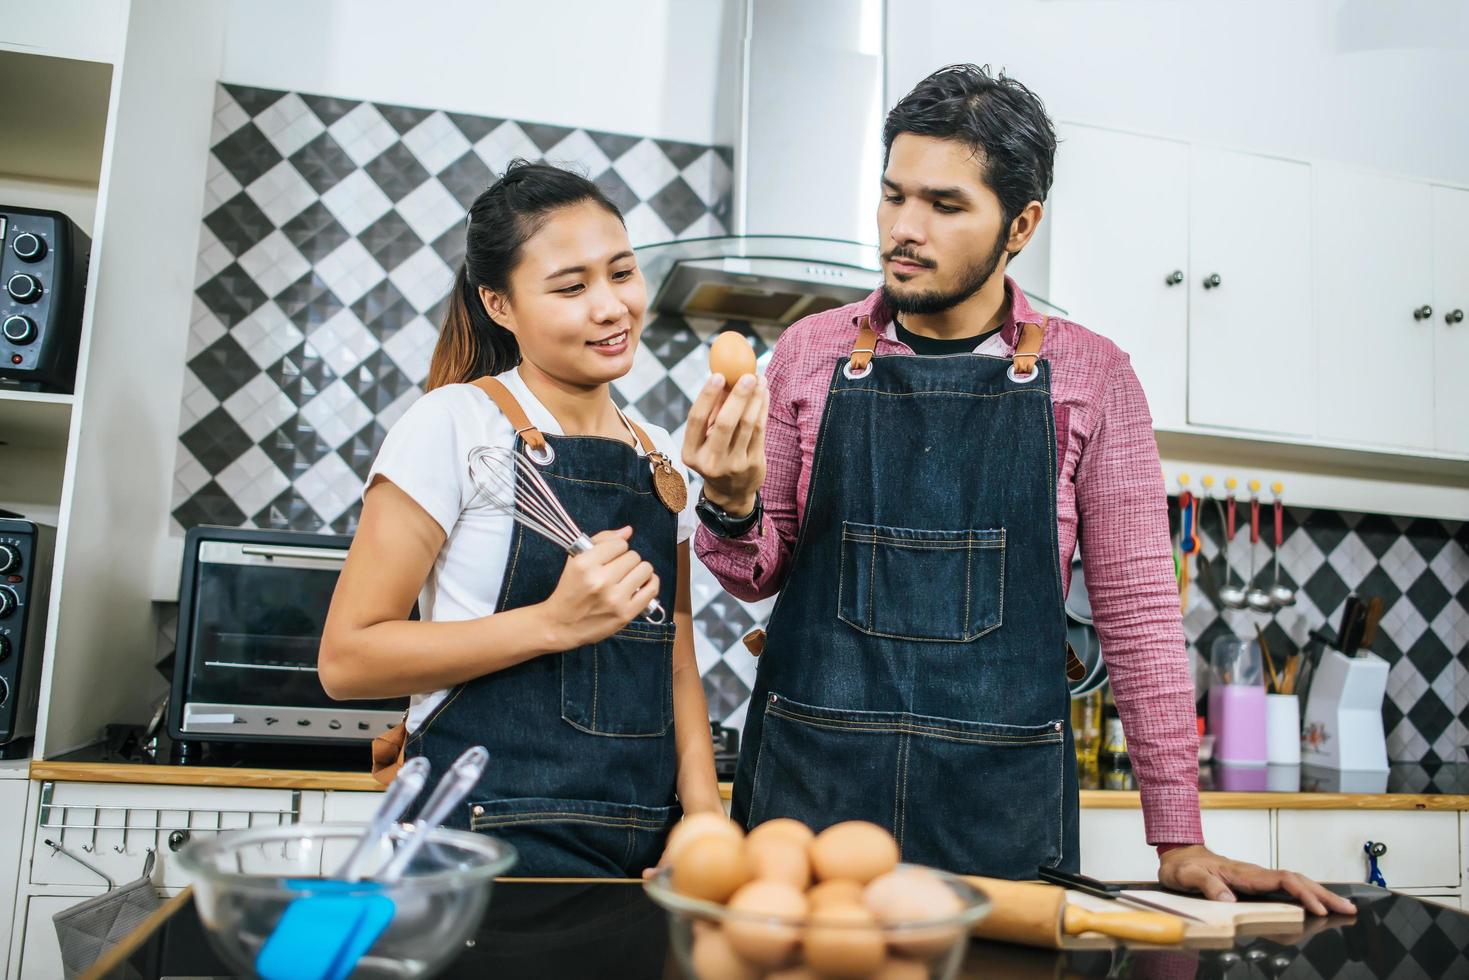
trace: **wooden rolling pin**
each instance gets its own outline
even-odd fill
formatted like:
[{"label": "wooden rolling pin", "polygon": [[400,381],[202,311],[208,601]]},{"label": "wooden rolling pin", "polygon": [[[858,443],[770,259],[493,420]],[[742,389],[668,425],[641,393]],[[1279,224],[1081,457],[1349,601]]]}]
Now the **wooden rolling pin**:
[{"label": "wooden rolling pin", "polygon": [[1093,932],[1118,939],[1160,945],[1178,944],[1184,938],[1185,924],[1181,918],[1163,913],[1132,910],[1101,914],[1067,903],[1065,889],[1052,885],[970,876],[965,876],[968,881],[988,894],[992,904],[990,911],[972,930],[977,937],[1046,948],[1060,948],[1064,937]]}]

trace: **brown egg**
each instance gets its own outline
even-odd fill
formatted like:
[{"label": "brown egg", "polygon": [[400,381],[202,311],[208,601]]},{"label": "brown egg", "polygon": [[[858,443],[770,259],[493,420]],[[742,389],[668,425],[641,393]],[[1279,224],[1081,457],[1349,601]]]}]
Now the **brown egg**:
[{"label": "brown egg", "polygon": [[[797,924],[807,916],[808,904],[802,892],[785,882],[770,880],[755,880],[741,887],[730,899],[727,908],[731,914],[724,919],[724,932],[732,947],[747,960],[765,967],[779,966],[788,960],[800,938],[801,927]],[[767,921],[751,918],[757,916],[774,918],[784,921]]]},{"label": "brown egg", "polygon": [[804,965],[799,965],[778,970],[765,975],[765,980],[821,980],[821,978],[815,971]]},{"label": "brown egg", "polygon": [[859,980],[871,977],[885,964],[886,948],[883,936],[872,914],[863,906],[835,904],[826,906],[813,916],[804,936],[804,953],[806,962],[822,976],[842,980]]},{"label": "brown egg", "polygon": [[857,882],[849,879],[829,879],[814,886],[808,893],[808,902],[815,908],[831,904],[863,904],[863,886]]},{"label": "brown egg", "polygon": [[743,848],[743,841],[719,834],[697,837],[682,848],[672,866],[671,883],[675,891],[693,897],[715,902],[724,902],[750,878],[748,863]]},{"label": "brown egg", "polygon": [[728,388],[732,389],[736,383],[742,376],[756,373],[756,356],[753,348],[749,342],[741,333],[726,330],[714,338],[710,350],[710,373],[724,376]]},{"label": "brown egg", "polygon": [[929,980],[931,974],[928,966],[919,960],[907,959],[900,957],[889,957],[877,972],[872,975],[872,980]]},{"label": "brown egg", "polygon": [[887,830],[875,824],[863,821],[848,821],[833,825],[816,836],[810,847],[810,856],[817,879],[848,878],[863,884],[892,870],[899,861],[899,849],[895,839]]},{"label": "brown egg", "polygon": [[[953,918],[963,911],[963,902],[939,876],[925,868],[900,868],[873,880],[865,887],[863,903],[885,927],[897,927],[910,923]],[[947,950],[960,936],[960,927],[950,925],[913,929],[896,929],[888,933],[889,942],[895,950],[919,957],[933,957]]]},{"label": "brown egg", "polygon": [[694,972],[701,980],[759,980],[764,971],[744,960],[736,953],[725,935],[718,929],[696,932],[692,946],[691,959]]},{"label": "brown egg", "polygon": [[706,812],[701,812],[687,816],[674,826],[667,839],[664,856],[667,862],[674,863],[682,848],[695,839],[708,835],[721,835],[736,840],[743,840],[743,831],[737,823],[721,814]]},{"label": "brown egg", "polygon": [[745,843],[745,852],[749,861],[752,875],[757,879],[768,879],[784,881],[803,893],[810,885],[811,873],[809,857],[804,846],[786,838],[767,834],[761,838],[749,837]]},{"label": "brown egg", "polygon": [[748,832],[747,841],[752,843],[770,837],[776,837],[789,840],[805,848],[811,843],[815,835],[803,822],[790,818],[774,818],[758,825]]}]

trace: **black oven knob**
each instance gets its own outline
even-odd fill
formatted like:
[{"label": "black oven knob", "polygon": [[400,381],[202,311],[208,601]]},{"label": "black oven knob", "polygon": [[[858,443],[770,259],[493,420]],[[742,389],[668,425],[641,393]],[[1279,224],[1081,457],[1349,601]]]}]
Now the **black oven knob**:
[{"label": "black oven knob", "polygon": [[16,273],[10,277],[7,283],[7,291],[11,298],[17,302],[24,303],[31,303],[36,301],[42,296],[42,288],[40,280],[35,276],[25,273]]},{"label": "black oven knob", "polygon": [[25,345],[34,341],[39,335],[34,321],[24,315],[14,314],[4,319],[3,325],[3,333],[7,341],[15,345]]},{"label": "black oven knob", "polygon": [[21,556],[18,550],[12,545],[0,543],[0,574],[11,573],[19,569],[21,562]]},{"label": "black oven knob", "polygon": [[18,597],[15,591],[8,586],[0,586],[0,618],[8,617],[18,607]]},{"label": "black oven knob", "polygon": [[22,232],[15,237],[12,247],[17,256],[27,262],[37,262],[45,256],[46,250],[45,240],[30,232]]},{"label": "black oven knob", "polygon": [[9,686],[3,678],[0,678],[0,707],[4,707],[8,701],[9,693]]},{"label": "black oven knob", "polygon": [[0,663],[9,658],[11,651],[11,645],[9,636],[0,633]]}]

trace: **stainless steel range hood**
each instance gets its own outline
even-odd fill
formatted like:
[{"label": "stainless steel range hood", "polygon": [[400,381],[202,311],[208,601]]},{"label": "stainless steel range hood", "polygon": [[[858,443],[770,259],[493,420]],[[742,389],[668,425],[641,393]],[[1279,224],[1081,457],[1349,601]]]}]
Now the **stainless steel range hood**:
[{"label": "stainless steel range hood", "polygon": [[883,116],[883,0],[730,0],[737,5],[739,32],[737,136],[735,147],[731,236],[660,243],[637,250],[657,311],[682,315],[767,322],[784,326],[805,315],[861,299],[881,282],[874,219],[881,165],[880,128]]}]

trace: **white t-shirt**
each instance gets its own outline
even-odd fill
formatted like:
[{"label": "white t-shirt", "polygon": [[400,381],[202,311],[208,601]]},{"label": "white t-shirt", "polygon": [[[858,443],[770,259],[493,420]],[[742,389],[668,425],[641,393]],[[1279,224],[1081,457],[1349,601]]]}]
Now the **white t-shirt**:
[{"label": "white t-shirt", "polygon": [[[420,592],[419,609],[423,621],[463,621],[495,613],[514,526],[511,516],[493,512],[483,505],[467,507],[476,494],[466,466],[470,450],[478,446],[513,447],[516,436],[510,423],[482,390],[470,383],[440,387],[420,397],[389,430],[373,464],[365,487],[370,488],[379,475],[397,485],[438,522],[448,536]],[[519,403],[533,425],[550,436],[564,434],[553,416],[531,392],[516,369],[497,376]],[[411,697],[407,728],[412,732],[448,694],[447,689]],[[688,480],[677,449],[667,430],[648,424],[644,427],[654,444]],[[687,541],[697,524],[691,503],[678,518],[678,542]],[[603,529],[586,528],[589,535]]]}]

